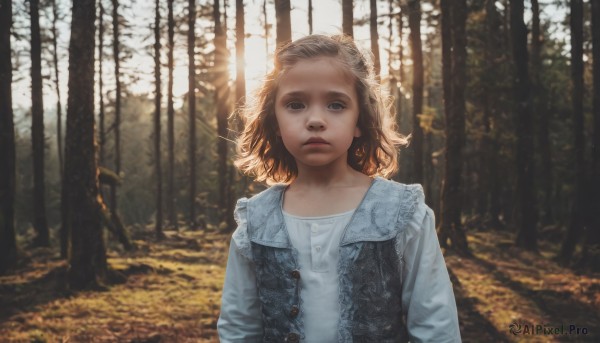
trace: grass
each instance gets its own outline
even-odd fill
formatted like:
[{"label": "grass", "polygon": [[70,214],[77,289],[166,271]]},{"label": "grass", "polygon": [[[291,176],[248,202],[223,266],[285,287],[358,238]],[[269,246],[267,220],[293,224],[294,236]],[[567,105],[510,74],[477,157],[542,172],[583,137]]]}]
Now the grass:
[{"label": "grass", "polygon": [[[134,252],[124,252],[117,246],[109,246],[108,261],[112,269],[127,277],[103,291],[70,292],[64,288],[66,265],[53,249],[32,249],[23,263],[13,274],[0,277],[0,342],[218,342],[216,329],[229,237],[215,232],[168,231],[166,240],[156,241],[149,227],[135,229],[133,236],[138,249]],[[468,241],[474,257],[465,258],[446,251],[445,256],[455,291],[461,327],[463,342],[520,342],[600,341],[600,274],[578,274],[555,263],[549,258],[557,253],[558,245],[540,241],[540,255],[520,250],[513,246],[514,236],[508,232],[469,230]],[[509,325],[514,322],[523,325],[574,325],[587,328],[589,334],[575,336],[510,334]]]},{"label": "grass", "polygon": [[0,278],[0,341],[17,342],[195,342],[216,342],[216,323],[220,306],[220,292],[223,281],[228,239],[223,235],[199,232],[167,232],[167,239],[159,242],[152,239],[153,234],[138,232],[135,242],[138,246],[137,252],[110,251],[108,261],[111,268],[127,276],[126,282],[111,286],[105,291],[68,292],[63,286],[66,264],[48,249],[35,249],[30,262],[14,274]]}]

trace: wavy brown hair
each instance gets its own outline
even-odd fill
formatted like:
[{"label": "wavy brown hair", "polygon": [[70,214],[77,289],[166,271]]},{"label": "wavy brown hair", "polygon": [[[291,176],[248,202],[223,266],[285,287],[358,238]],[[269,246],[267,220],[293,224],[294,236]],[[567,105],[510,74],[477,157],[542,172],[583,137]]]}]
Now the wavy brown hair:
[{"label": "wavy brown hair", "polygon": [[349,149],[347,162],[352,168],[369,176],[391,177],[397,170],[398,146],[407,146],[411,135],[404,136],[397,132],[393,115],[394,111],[392,97],[382,95],[380,85],[374,77],[373,65],[367,55],[362,53],[350,37],[342,35],[325,36],[321,35],[310,35],[292,42],[279,49],[275,54],[275,67],[267,76],[255,95],[244,108],[240,109],[240,115],[244,123],[244,129],[237,139],[237,157],[233,164],[246,174],[252,176],[259,182],[265,181],[269,184],[278,183],[290,183],[298,174],[295,158],[286,149],[281,138],[276,135],[277,125],[275,114],[275,98],[280,77],[298,61],[318,57],[333,57],[339,60],[354,80],[359,108],[358,126],[362,135],[354,139]]}]

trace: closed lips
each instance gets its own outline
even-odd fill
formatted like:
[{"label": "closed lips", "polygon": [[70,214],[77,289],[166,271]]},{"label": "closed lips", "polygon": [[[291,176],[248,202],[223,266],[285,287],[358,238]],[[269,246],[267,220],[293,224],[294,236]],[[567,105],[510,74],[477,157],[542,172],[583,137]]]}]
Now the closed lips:
[{"label": "closed lips", "polygon": [[320,138],[311,138],[304,144],[317,143],[321,143],[328,144],[328,142]]}]

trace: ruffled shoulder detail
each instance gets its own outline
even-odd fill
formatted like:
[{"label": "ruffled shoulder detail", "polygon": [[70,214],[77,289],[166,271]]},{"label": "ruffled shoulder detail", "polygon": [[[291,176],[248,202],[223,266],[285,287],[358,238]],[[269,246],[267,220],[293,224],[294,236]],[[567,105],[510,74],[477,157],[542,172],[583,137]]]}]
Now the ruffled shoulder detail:
[{"label": "ruffled shoulder detail", "polygon": [[409,185],[404,185],[404,195],[400,203],[400,209],[397,220],[396,226],[398,230],[396,245],[397,252],[402,256],[405,245],[411,238],[419,234],[422,229],[423,221],[427,212],[428,207],[425,202],[425,198],[422,185],[418,184],[413,184]]},{"label": "ruffled shoulder detail", "polygon": [[245,197],[238,199],[234,212],[234,218],[237,224],[237,227],[232,236],[232,240],[233,239],[240,254],[246,258],[251,259],[251,246],[247,228],[247,207],[248,199]]}]

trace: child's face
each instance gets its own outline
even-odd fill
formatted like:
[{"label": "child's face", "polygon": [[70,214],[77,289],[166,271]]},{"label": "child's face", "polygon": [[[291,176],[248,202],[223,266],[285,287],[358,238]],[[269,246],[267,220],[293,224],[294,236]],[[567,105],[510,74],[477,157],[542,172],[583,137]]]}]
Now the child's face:
[{"label": "child's face", "polygon": [[[343,72],[343,68],[335,58],[327,57],[318,57],[298,62],[281,77],[275,101],[275,111],[278,127],[277,134],[281,136],[286,149],[292,154],[299,166],[323,167],[336,163],[346,163],[348,150],[354,137],[359,137],[361,133],[357,125],[359,109],[354,82],[350,76]],[[324,143],[310,143],[313,138],[322,139]]]}]

